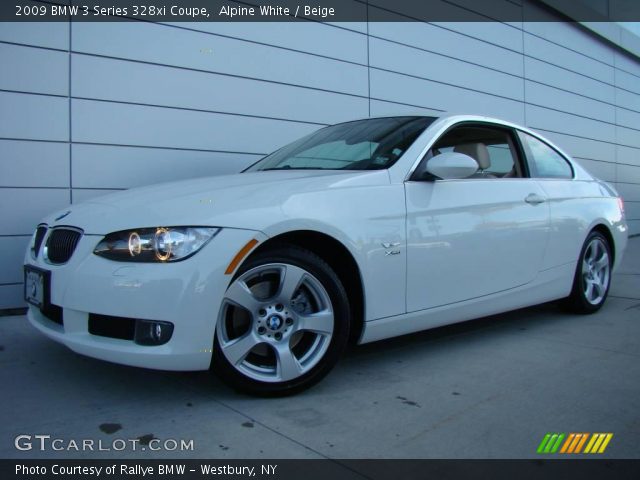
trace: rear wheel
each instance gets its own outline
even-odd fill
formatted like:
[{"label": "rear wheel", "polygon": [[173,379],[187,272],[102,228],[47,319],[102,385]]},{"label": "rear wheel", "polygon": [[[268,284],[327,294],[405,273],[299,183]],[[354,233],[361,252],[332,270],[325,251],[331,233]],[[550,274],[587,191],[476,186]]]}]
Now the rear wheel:
[{"label": "rear wheel", "polygon": [[349,334],[349,307],[345,290],[336,274],[323,260],[311,252],[294,246],[286,246],[258,253],[249,259],[239,270],[226,291],[220,311],[214,343],[213,370],[229,385],[244,392],[261,395],[286,395],[308,388],[325,376],[336,363],[346,347]]},{"label": "rear wheel", "polygon": [[571,294],[565,301],[565,305],[575,312],[586,314],[599,310],[606,300],[609,290],[611,279],[612,257],[609,243],[605,236],[597,231],[592,231],[586,239],[582,249],[576,270]]}]

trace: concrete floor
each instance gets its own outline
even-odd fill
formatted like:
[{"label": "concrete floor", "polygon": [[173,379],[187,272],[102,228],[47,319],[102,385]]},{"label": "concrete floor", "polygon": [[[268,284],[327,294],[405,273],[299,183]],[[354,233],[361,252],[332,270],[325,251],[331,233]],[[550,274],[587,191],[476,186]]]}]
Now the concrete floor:
[{"label": "concrete floor", "polygon": [[[22,316],[0,318],[0,458],[219,458],[537,458],[535,451],[545,432],[614,432],[614,437],[602,458],[640,458],[640,237],[631,240],[622,268],[615,276],[609,301],[599,313],[591,316],[567,315],[552,303],[352,349],[325,381],[306,393],[283,399],[258,399],[236,394],[206,373],[166,373],[119,366],[79,356],[38,334]],[[19,434],[46,434],[66,440],[94,439],[109,447],[114,438],[194,439],[194,452],[62,452],[16,451],[13,438]]]}]

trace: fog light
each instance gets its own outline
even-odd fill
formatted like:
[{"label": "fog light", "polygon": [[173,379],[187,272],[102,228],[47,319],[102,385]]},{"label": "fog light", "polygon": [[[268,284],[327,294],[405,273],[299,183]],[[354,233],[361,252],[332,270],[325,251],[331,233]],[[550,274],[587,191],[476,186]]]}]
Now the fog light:
[{"label": "fog light", "polygon": [[137,320],[136,325],[134,342],[140,345],[156,346],[164,344],[168,342],[172,335],[174,327],[172,323],[160,321]]}]

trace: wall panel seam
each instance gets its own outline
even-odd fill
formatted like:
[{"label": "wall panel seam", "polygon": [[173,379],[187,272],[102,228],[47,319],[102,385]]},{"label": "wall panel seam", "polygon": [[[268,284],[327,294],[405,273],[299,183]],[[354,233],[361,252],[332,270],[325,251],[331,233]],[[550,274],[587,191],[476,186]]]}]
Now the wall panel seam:
[{"label": "wall panel seam", "polygon": [[290,47],[285,47],[281,45],[277,45],[248,39],[225,34],[212,32],[183,26],[163,23],[158,23],[148,22],[154,24],[154,25],[178,29],[186,31],[190,31],[207,35],[219,37],[233,40],[248,43],[292,52],[326,59],[361,66],[365,66],[367,65],[362,63],[330,56],[302,50],[295,49]]},{"label": "wall panel seam", "polygon": [[[635,110],[631,108],[619,105],[619,104],[606,101],[573,91],[569,90],[537,80],[525,77],[524,79],[529,82],[534,83],[566,93],[583,98],[606,105],[613,107],[640,114],[640,110]],[[640,97],[640,94],[634,94],[639,97]]]},{"label": "wall panel seam", "polygon": [[[181,70],[220,75],[282,85],[346,95],[362,98],[367,98],[366,96],[348,92],[343,92],[287,82],[254,77],[243,75],[191,67],[180,66],[146,60],[133,59],[118,56],[101,54],[84,51],[71,50],[72,54],[130,62],[132,63],[145,64],[177,69]],[[549,65],[600,83],[609,86],[637,95],[638,93],[605,81],[548,61],[529,54],[521,52],[514,52],[516,53]],[[483,68],[517,78],[526,78],[502,70],[475,64],[475,63],[462,59],[457,59],[467,64]],[[391,40],[373,35],[372,37],[393,43],[397,43]],[[358,64],[357,66],[367,67],[367,65]],[[436,52],[432,52],[428,50],[423,51],[436,54]],[[408,48],[417,48],[412,46],[407,45]],[[442,54],[438,54],[448,58],[452,58]],[[383,68],[379,67],[370,67],[373,68]]]},{"label": "wall panel seam", "polygon": [[136,59],[132,59],[114,56],[72,50],[72,54],[77,55],[82,55],[100,58],[123,61],[145,65],[150,65],[202,73],[231,77],[281,85],[300,88],[317,91],[366,99],[368,96],[347,92],[343,92],[315,87],[274,80],[253,77],[242,75],[188,67],[174,65]]},{"label": "wall panel seam", "polygon": [[550,132],[551,133],[569,136],[582,139],[603,143],[609,144],[611,145],[640,150],[640,147],[608,141],[606,140],[596,139],[579,135],[569,133],[546,129],[541,127],[534,126],[530,126],[530,128],[542,131]]},{"label": "wall panel seam", "polygon": [[191,111],[201,113],[208,113],[222,115],[241,117],[256,118],[270,120],[293,123],[307,124],[319,126],[326,126],[329,124],[304,120],[299,120],[280,117],[274,117],[262,115],[247,114],[243,113],[219,111],[215,110],[200,109],[189,107],[184,107],[137,102],[121,100],[103,99],[97,98],[72,96],[71,99],[76,100],[101,102],[102,103],[108,103],[129,105],[156,108],[162,108],[174,110]]},{"label": "wall panel seam", "polygon": [[57,94],[45,93],[30,91],[23,91],[19,90],[7,89],[0,88],[0,92],[24,95],[30,95],[50,97],[59,98],[63,98],[65,99],[69,97],[65,94]]},{"label": "wall panel seam", "polygon": [[[449,28],[442,26],[441,24],[425,21],[415,17],[402,13],[372,4],[370,4],[371,7],[394,14],[421,23],[445,30],[453,33],[462,36],[481,42],[501,48],[505,50],[514,52],[515,53],[522,53],[522,52],[490,41]],[[500,21],[500,23],[514,29],[521,30],[518,28]],[[361,0],[354,0],[359,1]]]},{"label": "wall panel seam", "polygon": [[[567,46],[545,37],[527,30],[522,30],[527,34],[566,50],[579,55],[586,58],[597,62],[609,67],[613,67],[615,63],[609,63],[597,58],[591,56]],[[600,43],[596,38],[592,38],[593,41]]]},{"label": "wall panel seam", "polygon": [[[432,54],[446,58],[458,61],[492,71],[515,77],[516,78],[523,78],[523,76],[493,67],[469,61],[469,60],[428,49],[420,47],[415,45],[409,44],[377,35],[369,35],[373,38],[405,47]],[[522,54],[518,51],[518,55]]]},{"label": "wall panel seam", "polygon": [[67,54],[68,50],[59,48],[42,46],[38,45],[22,43],[23,42],[15,42],[4,40],[0,40],[0,44],[4,44],[31,48],[45,50],[54,51]]}]

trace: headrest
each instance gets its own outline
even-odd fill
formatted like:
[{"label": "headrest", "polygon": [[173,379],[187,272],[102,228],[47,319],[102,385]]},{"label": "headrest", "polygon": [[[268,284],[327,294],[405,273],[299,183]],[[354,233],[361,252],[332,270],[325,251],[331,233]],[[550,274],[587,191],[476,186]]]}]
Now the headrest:
[{"label": "headrest", "polygon": [[465,154],[475,159],[478,163],[481,170],[485,170],[489,168],[491,164],[489,152],[485,144],[477,142],[473,143],[467,143],[458,145],[454,148],[454,152]]}]

